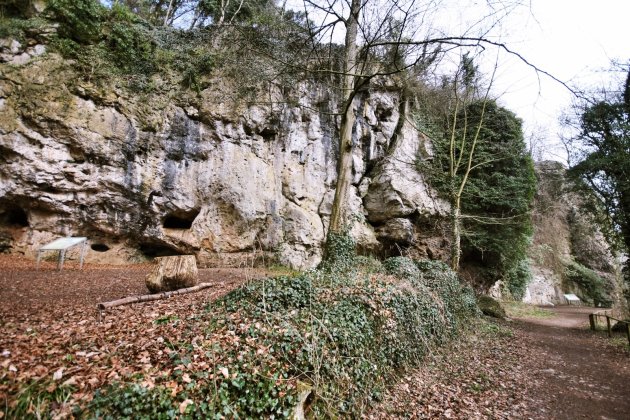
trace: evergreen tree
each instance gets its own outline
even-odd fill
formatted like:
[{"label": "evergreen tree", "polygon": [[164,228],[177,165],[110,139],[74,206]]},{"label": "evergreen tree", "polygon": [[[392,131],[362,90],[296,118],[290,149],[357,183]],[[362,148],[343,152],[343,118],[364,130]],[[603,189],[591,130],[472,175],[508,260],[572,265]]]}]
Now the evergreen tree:
[{"label": "evergreen tree", "polygon": [[[578,115],[579,131],[572,144],[580,146],[573,157],[578,159],[578,163],[569,169],[569,175],[579,180],[592,189],[597,200],[607,211],[609,226],[608,233],[617,239],[622,249],[627,255],[630,251],[630,71],[628,71],[625,82],[618,93],[609,98],[591,102],[582,108]],[[626,260],[625,279],[630,286],[630,260]],[[630,292],[626,287],[626,298],[630,299]]]},{"label": "evergreen tree", "polygon": [[[525,145],[520,120],[510,111],[498,105],[494,100],[476,98],[467,103],[461,103],[440,129],[432,124],[435,154],[431,167],[421,168],[428,171],[431,182],[456,210],[450,220],[451,228],[461,239],[461,246],[456,235],[452,235],[452,268],[459,269],[461,256],[462,264],[472,264],[478,266],[485,275],[484,283],[488,284],[497,280],[504,280],[514,297],[520,297],[529,278],[527,259],[527,250],[532,233],[531,208],[536,186],[533,164]],[[471,70],[463,72],[463,80],[473,84]],[[458,98],[464,97],[460,91]]]}]

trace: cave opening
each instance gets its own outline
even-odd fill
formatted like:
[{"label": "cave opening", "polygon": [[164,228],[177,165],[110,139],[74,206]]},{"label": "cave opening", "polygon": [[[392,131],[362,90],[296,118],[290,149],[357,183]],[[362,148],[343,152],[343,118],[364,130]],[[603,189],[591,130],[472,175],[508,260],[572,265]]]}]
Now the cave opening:
[{"label": "cave opening", "polygon": [[18,206],[12,205],[8,205],[4,210],[0,211],[0,224],[5,226],[18,227],[28,227],[30,226],[28,218],[28,215],[25,210]]},{"label": "cave opening", "polygon": [[199,210],[192,210],[194,211],[186,212],[172,213],[166,216],[163,221],[163,227],[170,229],[191,229],[192,225],[199,213]]},{"label": "cave opening", "polygon": [[139,245],[139,251],[147,258],[151,258],[169,256],[183,255],[183,254],[171,247],[166,245],[151,243],[143,243]]},{"label": "cave opening", "polygon": [[90,248],[95,251],[98,252],[105,252],[109,250],[110,248],[106,244],[98,243],[93,243],[95,244],[91,244]]}]

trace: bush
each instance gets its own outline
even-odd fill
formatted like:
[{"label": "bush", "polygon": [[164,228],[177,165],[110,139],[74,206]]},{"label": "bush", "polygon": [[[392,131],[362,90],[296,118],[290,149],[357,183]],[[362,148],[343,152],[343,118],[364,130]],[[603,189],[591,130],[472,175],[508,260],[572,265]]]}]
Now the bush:
[{"label": "bush", "polygon": [[522,300],[527,286],[533,277],[529,259],[523,259],[519,261],[512,267],[507,270],[504,276],[505,282],[512,298],[518,301]]},{"label": "bush", "polygon": [[93,43],[100,40],[103,21],[107,11],[98,1],[92,0],[50,0],[47,5],[46,12],[50,14],[54,20],[60,23],[59,31],[62,36],[83,44]]},{"label": "bush", "polygon": [[578,286],[580,290],[579,297],[584,301],[591,303],[595,306],[601,306],[610,307],[612,304],[612,299],[609,293],[610,286],[607,281],[594,271],[576,262],[572,261],[567,266],[565,270],[565,277],[567,281]]},{"label": "bush", "polygon": [[[341,252],[346,258],[294,277],[278,277],[250,283],[210,305],[202,320],[208,323],[205,351],[212,355],[213,367],[210,372],[199,372],[186,387],[186,391],[169,397],[158,387],[149,393],[133,384],[116,385],[96,395],[88,410],[104,417],[128,416],[123,404],[110,402],[122,392],[137,408],[133,416],[155,417],[154,404],[170,411],[187,399],[193,400],[184,417],[207,417],[211,414],[232,417],[289,417],[297,403],[300,390],[313,389],[307,404],[313,417],[358,417],[399,371],[419,365],[429,347],[456,334],[461,320],[478,314],[471,290],[461,286],[456,275],[447,266],[431,262],[416,262],[403,258],[390,259],[383,264],[392,275],[379,274],[380,266],[371,260],[367,270],[356,263],[357,258]],[[190,358],[184,345],[174,362],[175,366]],[[336,245],[342,251],[351,245],[348,240],[341,238]]]},{"label": "bush", "polygon": [[483,295],[477,298],[478,305],[483,314],[489,316],[496,318],[502,319],[506,319],[506,314],[505,310],[498,301],[489,296]]}]

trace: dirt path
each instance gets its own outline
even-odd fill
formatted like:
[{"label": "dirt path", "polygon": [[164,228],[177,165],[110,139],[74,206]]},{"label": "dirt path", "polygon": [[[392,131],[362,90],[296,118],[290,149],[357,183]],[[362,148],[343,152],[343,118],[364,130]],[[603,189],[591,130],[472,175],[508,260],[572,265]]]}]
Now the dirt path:
[{"label": "dirt path", "polygon": [[588,315],[594,308],[559,307],[553,309],[553,316],[515,319],[509,322],[487,320],[473,326],[475,334],[464,336],[428,357],[425,366],[408,374],[383,396],[382,400],[367,416],[371,419],[424,419],[445,418],[470,419],[630,419],[630,351],[622,345],[615,344],[601,332],[594,333],[588,330]]},{"label": "dirt path", "polygon": [[[535,357],[523,360],[536,384],[530,391],[532,397],[538,404],[529,407],[533,418],[573,419],[578,418],[601,419],[630,419],[630,357],[628,351],[614,344],[600,333],[594,333],[588,330],[588,313],[594,312],[594,308],[566,307],[558,307],[551,310],[557,315],[549,318],[529,318],[517,320],[514,325],[524,344]],[[618,343],[624,336],[619,336]]]}]

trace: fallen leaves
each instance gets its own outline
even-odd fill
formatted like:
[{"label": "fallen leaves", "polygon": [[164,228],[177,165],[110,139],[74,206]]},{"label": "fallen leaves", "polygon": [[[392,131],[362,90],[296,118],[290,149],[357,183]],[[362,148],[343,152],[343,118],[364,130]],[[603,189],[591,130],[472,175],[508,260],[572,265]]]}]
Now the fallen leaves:
[{"label": "fallen leaves", "polygon": [[[73,390],[67,405],[74,404],[77,399],[90,399],[94,390],[114,381],[122,380],[141,373],[146,387],[152,389],[172,364],[172,358],[177,356],[179,346],[191,342],[197,358],[187,363],[196,369],[207,370],[212,364],[199,344],[204,341],[203,324],[187,321],[197,318],[207,304],[250,278],[252,274],[250,270],[200,269],[200,281],[215,283],[213,287],[195,293],[159,301],[115,308],[104,312],[104,322],[98,323],[94,307],[97,302],[146,292],[144,277],[150,266],[145,265],[120,267],[89,266],[80,271],[69,266],[61,272],[54,270],[54,264],[43,265],[42,270],[35,270],[33,261],[0,255],[0,323],[3,333],[0,337],[0,406],[13,404],[21,387],[34,381],[43,383],[42,390],[52,393],[61,388]],[[181,378],[185,385],[193,382],[193,376],[186,371]],[[170,388],[176,393],[180,385],[176,383]],[[165,321],[156,324],[158,318]]]},{"label": "fallen leaves", "polygon": [[416,418],[527,418],[526,396],[526,388],[522,385],[529,381],[529,372],[524,371],[517,361],[524,352],[509,335],[502,336],[478,334],[458,337],[456,341],[428,356],[424,366],[411,372],[385,394],[382,402],[371,411],[370,419]]}]

